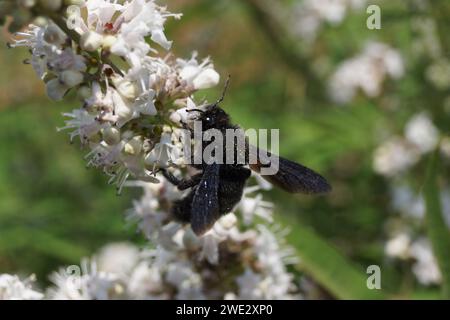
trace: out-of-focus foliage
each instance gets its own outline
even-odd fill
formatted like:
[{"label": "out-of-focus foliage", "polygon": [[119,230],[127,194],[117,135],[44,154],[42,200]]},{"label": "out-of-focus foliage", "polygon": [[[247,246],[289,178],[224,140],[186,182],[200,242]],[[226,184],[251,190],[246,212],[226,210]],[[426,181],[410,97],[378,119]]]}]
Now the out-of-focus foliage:
[{"label": "out-of-focus foliage", "polygon": [[[252,1],[205,0],[187,1],[178,0],[169,2],[170,11],[184,11],[183,24],[170,23],[168,33],[176,45],[173,49],[180,56],[189,56],[193,47],[201,55],[211,55],[221,75],[232,74],[231,87],[223,105],[236,122],[247,128],[280,128],[280,152],[283,156],[300,162],[324,174],[334,187],[333,192],[324,198],[288,194],[275,190],[267,195],[276,204],[278,213],[289,217],[292,244],[298,244],[299,255],[305,254],[305,265],[341,258],[325,250],[315,250],[306,243],[316,234],[328,241],[362,273],[372,264],[381,266],[383,290],[395,297],[410,298],[439,298],[439,284],[424,285],[417,281],[411,268],[414,261],[390,259],[385,252],[385,244],[391,237],[392,229],[405,224],[415,233],[425,235],[424,222],[412,221],[392,205],[392,192],[397,186],[407,184],[416,194],[420,193],[425,178],[426,156],[404,173],[388,179],[374,171],[374,155],[379,145],[393,136],[402,136],[409,119],[425,110],[444,137],[449,131],[449,89],[443,81],[433,84],[430,67],[443,59],[449,59],[450,37],[445,32],[450,20],[450,5],[446,0],[420,1],[377,1],[381,8],[382,29],[370,31],[366,26],[366,5],[349,11],[340,22],[323,22],[313,39],[304,39],[290,23],[272,35],[272,15],[267,15]],[[134,193],[133,189],[125,189],[122,197],[116,197],[114,188],[106,186],[106,178],[86,169],[79,150],[68,145],[68,138],[54,130],[64,122],[58,113],[71,110],[71,103],[59,104],[51,103],[42,96],[44,90],[29,68],[19,63],[27,56],[1,48],[0,53],[0,136],[2,147],[0,151],[0,272],[37,272],[40,279],[60,265],[75,262],[108,241],[133,237],[132,228],[126,228],[121,214],[129,205]],[[404,73],[400,79],[386,78],[379,94],[370,98],[360,91],[349,102],[339,105],[328,96],[329,80],[341,63],[360,54],[369,41],[383,43],[399,52],[404,62]],[[435,27],[434,34],[441,53],[426,53],[434,48],[428,43],[422,43],[425,26],[431,22]],[[297,0],[274,3],[273,12],[283,15],[292,12]],[[448,187],[448,158],[436,173],[440,188]],[[323,285],[313,284],[316,298],[335,296],[336,288],[326,291]],[[326,280],[335,276],[319,272],[312,275]],[[214,101],[220,91],[211,91],[207,98]],[[353,273],[349,269],[342,279],[351,281]],[[314,233],[305,230],[305,225],[315,229]]]}]

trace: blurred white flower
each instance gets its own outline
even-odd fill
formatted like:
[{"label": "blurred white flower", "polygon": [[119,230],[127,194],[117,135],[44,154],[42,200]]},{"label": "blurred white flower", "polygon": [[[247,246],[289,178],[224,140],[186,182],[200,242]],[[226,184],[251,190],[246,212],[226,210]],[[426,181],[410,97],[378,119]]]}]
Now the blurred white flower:
[{"label": "blurred white flower", "polygon": [[177,61],[180,68],[179,74],[182,81],[186,81],[188,85],[193,87],[196,90],[203,89],[207,89],[215,86],[219,83],[220,79],[220,75],[215,71],[212,64],[209,59],[205,59],[200,65],[197,59],[197,53],[194,53],[191,59],[187,61],[182,59],[178,59]]},{"label": "blurred white flower", "polygon": [[112,243],[103,247],[98,254],[96,260],[98,269],[105,272],[112,273],[120,275],[126,275],[130,273],[137,264],[139,260],[139,251],[134,245],[124,242],[119,243]]},{"label": "blurred white flower", "polygon": [[44,295],[40,292],[36,291],[32,288],[32,284],[35,280],[34,275],[24,280],[20,280],[18,276],[14,275],[4,274],[0,274],[0,300],[38,300],[43,299]]},{"label": "blurred white flower", "polygon": [[340,64],[335,72],[331,77],[329,85],[331,98],[337,103],[344,104],[350,102],[360,89],[368,96],[373,98],[380,95],[384,80],[388,77],[395,79],[400,78],[404,73],[404,63],[402,58],[398,51],[385,44],[376,42],[371,42],[367,44],[362,53]]},{"label": "blurred white flower", "polygon": [[405,128],[405,135],[406,139],[420,150],[421,153],[426,153],[431,151],[435,149],[439,141],[439,131],[433,123],[429,116],[425,113],[419,113],[412,117],[407,124]]},{"label": "blurred white flower", "polygon": [[433,62],[426,70],[425,74],[428,80],[437,88],[441,90],[449,89],[450,85],[450,62],[446,59],[441,58]]},{"label": "blurred white flower", "polygon": [[410,250],[411,240],[410,235],[406,233],[400,233],[396,235],[393,238],[389,239],[385,246],[385,251],[388,256],[402,259],[406,259],[410,258],[410,254],[411,254]]},{"label": "blurred white flower", "polygon": [[419,151],[401,137],[392,137],[381,145],[375,150],[373,164],[374,169],[377,173],[388,176],[394,176],[405,171],[418,162],[420,158]]},{"label": "blurred white flower", "polygon": [[48,298],[56,300],[102,300],[117,299],[122,296],[124,289],[119,279],[119,275],[112,273],[99,270],[94,259],[90,261],[85,259],[81,264],[81,268],[73,266],[61,270],[52,274],[50,278],[54,285],[48,289],[47,294]]},{"label": "blurred white flower", "polygon": [[306,0],[299,2],[295,2],[295,6],[290,12],[289,17],[292,22],[294,31],[302,38],[308,40],[314,40],[319,29],[324,22],[334,25],[340,24],[350,10],[361,9],[366,4],[367,0]]},{"label": "blurred white flower", "polygon": [[411,246],[411,255],[416,261],[413,266],[413,271],[419,282],[424,285],[437,284],[441,282],[441,274],[434,256],[429,242],[427,238],[423,238],[415,241]]},{"label": "blurred white flower", "polygon": [[425,212],[425,203],[423,197],[420,195],[416,195],[411,189],[411,188],[405,185],[399,185],[401,186],[396,186],[392,189],[391,194],[392,202],[392,206],[394,210],[398,211],[406,217],[410,217],[416,219],[423,219]]}]

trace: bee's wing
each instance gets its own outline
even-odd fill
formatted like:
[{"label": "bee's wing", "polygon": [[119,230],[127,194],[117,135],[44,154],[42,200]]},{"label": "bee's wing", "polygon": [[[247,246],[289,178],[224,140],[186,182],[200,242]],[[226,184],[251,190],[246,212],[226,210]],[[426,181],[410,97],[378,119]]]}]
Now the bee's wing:
[{"label": "bee's wing", "polygon": [[191,226],[193,230],[197,235],[201,235],[208,231],[220,217],[218,193],[219,185],[219,181],[220,165],[216,164],[210,164],[204,169],[201,180],[196,189],[191,208]]},{"label": "bee's wing", "polygon": [[[277,173],[273,175],[261,175],[264,179],[288,192],[294,193],[317,194],[326,193],[330,191],[331,187],[324,177],[310,169],[297,163],[281,157],[278,157],[278,161],[279,169]],[[259,161],[255,164],[250,164],[251,169],[259,173],[262,167],[269,166],[268,163],[270,159],[269,157],[277,157],[275,156],[266,151],[259,152],[257,147],[250,145],[250,152],[257,152]]]}]

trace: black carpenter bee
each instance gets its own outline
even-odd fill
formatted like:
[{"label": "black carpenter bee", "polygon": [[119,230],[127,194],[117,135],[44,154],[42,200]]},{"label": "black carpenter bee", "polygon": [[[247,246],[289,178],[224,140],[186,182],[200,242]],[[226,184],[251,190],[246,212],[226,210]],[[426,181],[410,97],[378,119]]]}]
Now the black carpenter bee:
[{"label": "black carpenter bee", "polygon": [[[187,179],[179,179],[166,170],[162,170],[163,175],[180,190],[192,189],[184,198],[174,202],[171,211],[172,215],[179,221],[185,223],[190,223],[193,230],[197,235],[201,235],[208,231],[220,217],[232,211],[236,204],[241,200],[246,181],[251,175],[251,169],[259,174],[261,170],[274,156],[267,152],[259,153],[259,149],[246,142],[245,147],[245,164],[235,162],[223,164],[216,163],[208,164],[203,159],[201,164],[190,164],[201,172]],[[278,172],[272,175],[260,175],[265,179],[284,190],[291,193],[320,194],[329,192],[331,188],[327,181],[319,174],[299,164],[281,157],[277,157],[278,163]],[[200,113],[196,120],[201,121],[203,130],[214,129],[220,130],[225,138],[225,129],[240,129],[231,123],[229,115],[218,105],[223,101],[228,81],[222,96],[216,103],[208,105],[204,110],[194,109],[187,111]],[[258,154],[257,162],[249,164],[249,155],[252,151]],[[230,151],[237,153],[242,152],[233,140],[234,150]],[[202,141],[202,151],[212,142]],[[227,143],[223,143],[224,149]],[[249,165],[250,169],[245,166]]]}]

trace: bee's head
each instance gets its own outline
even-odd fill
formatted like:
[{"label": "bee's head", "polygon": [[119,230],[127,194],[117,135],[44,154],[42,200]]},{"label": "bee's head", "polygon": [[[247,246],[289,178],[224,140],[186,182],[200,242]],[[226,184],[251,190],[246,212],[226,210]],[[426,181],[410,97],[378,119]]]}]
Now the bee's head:
[{"label": "bee's head", "polygon": [[219,129],[225,129],[229,125],[230,119],[227,113],[221,108],[216,104],[212,104],[207,106],[205,111],[202,112],[199,117],[198,120],[202,121],[202,126],[203,130],[207,130],[212,128]]},{"label": "bee's head", "polygon": [[202,121],[202,129],[206,130],[214,128],[219,130],[228,128],[230,125],[230,118],[226,112],[221,108],[220,109],[219,104],[223,101],[227,88],[229,84],[229,77],[225,85],[224,90],[220,99],[216,103],[206,106],[205,110],[196,109],[192,109],[188,111],[195,111],[199,112],[199,116],[198,116],[197,120]]}]

